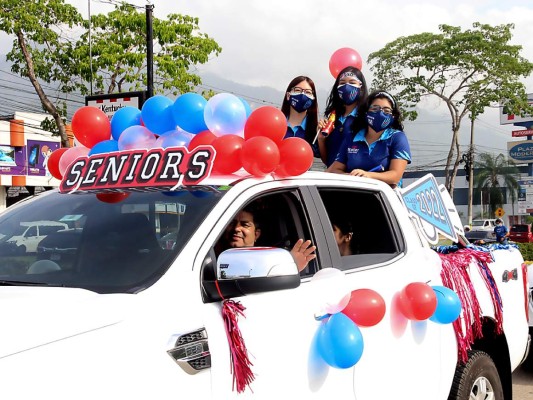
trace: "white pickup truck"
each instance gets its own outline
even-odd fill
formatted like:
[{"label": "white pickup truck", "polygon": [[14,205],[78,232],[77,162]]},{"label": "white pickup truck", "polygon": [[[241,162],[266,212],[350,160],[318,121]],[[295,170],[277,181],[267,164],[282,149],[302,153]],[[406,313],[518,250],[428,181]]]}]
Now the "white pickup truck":
[{"label": "white pickup truck", "polygon": [[[191,187],[180,186],[175,191],[137,188],[123,195],[91,193],[90,175],[79,175],[72,165],[66,179],[87,179],[73,193],[46,192],[11,207],[0,215],[0,230],[3,234],[24,222],[76,217],[79,226],[48,235],[33,254],[0,254],[0,303],[3,309],[0,336],[0,370],[2,398],[12,400],[38,398],[71,399],[276,399],[348,399],[361,400],[400,399],[419,400],[512,399],[511,374],[525,359],[529,346],[525,270],[521,254],[514,248],[492,250],[490,263],[481,264],[472,259],[460,267],[471,282],[470,302],[476,300],[480,314],[476,316],[471,304],[462,304],[461,318],[452,324],[406,318],[398,309],[398,299],[406,285],[419,282],[433,286],[443,285],[445,255],[429,244],[444,232],[465,247],[460,220],[431,177],[400,192],[379,181],[314,171],[290,178],[262,177],[209,178]],[[382,297],[387,310],[378,324],[360,328],[365,350],[354,366],[335,368],[317,354],[316,335],[325,320],[315,313],[338,287],[338,292],[370,289]],[[243,391],[234,387],[231,350],[221,310],[223,299],[231,299],[246,308],[237,322],[253,375]],[[226,251],[219,254],[216,244],[239,211],[252,203],[260,210],[261,235],[252,251]],[[316,258],[300,273],[286,250],[273,252],[273,248],[288,249],[300,238],[310,239],[316,246]],[[340,256],[330,217],[338,212],[352,225],[353,255]],[[337,279],[314,280],[315,273],[330,267],[343,273],[342,286]],[[467,359],[461,361],[459,340],[468,348]]]}]

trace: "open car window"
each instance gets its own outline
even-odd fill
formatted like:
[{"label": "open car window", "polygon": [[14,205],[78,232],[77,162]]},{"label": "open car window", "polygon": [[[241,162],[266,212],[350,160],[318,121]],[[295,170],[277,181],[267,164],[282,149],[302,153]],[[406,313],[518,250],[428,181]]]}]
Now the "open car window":
[{"label": "open car window", "polygon": [[[275,247],[283,248],[290,251],[299,238],[305,239],[309,239],[314,242],[307,217],[304,211],[300,197],[296,190],[285,190],[257,197],[245,205],[242,209],[247,208],[252,208],[255,214],[255,218],[260,227],[261,233],[255,244],[256,246]],[[303,273],[316,273],[316,266],[313,260]],[[222,244],[223,249],[228,248],[228,244],[223,244],[225,239],[224,234],[219,238],[218,245]]]},{"label": "open car window", "polygon": [[404,251],[405,246],[400,227],[393,214],[388,208],[388,202],[378,192],[335,188],[319,188],[319,193],[330,222],[331,231],[334,235],[334,225],[344,225],[345,229],[351,229],[351,238],[348,252],[341,252],[341,243],[339,247],[343,269],[347,269],[385,262],[394,258]]}]

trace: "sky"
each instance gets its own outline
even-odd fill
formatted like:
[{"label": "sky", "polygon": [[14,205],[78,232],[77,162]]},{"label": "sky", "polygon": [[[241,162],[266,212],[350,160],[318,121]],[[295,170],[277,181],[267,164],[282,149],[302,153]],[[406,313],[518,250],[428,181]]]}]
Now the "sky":
[{"label": "sky", "polygon": [[[164,18],[172,12],[198,17],[201,31],[216,40],[222,48],[221,54],[198,68],[199,76],[205,76],[203,84],[215,86],[209,81],[215,76],[247,86],[272,88],[280,91],[279,103],[290,80],[299,75],[307,75],[313,79],[319,93],[329,93],[334,80],[328,69],[329,59],[335,50],[345,46],[357,50],[363,59],[362,70],[369,84],[373,77],[366,63],[367,56],[399,37],[428,32],[438,33],[440,23],[470,29],[475,21],[494,25],[514,23],[512,43],[523,46],[521,55],[533,62],[533,2],[529,0],[461,0],[375,0],[362,2],[350,0],[182,0],[176,1],[152,0],[155,18]],[[420,105],[428,113],[423,120],[405,126],[412,143],[413,153],[418,152],[421,159],[431,153],[447,153],[451,133],[449,113],[439,104],[432,102]],[[509,131],[520,128],[499,124],[499,110],[495,108],[489,110],[478,119],[475,127],[480,149],[496,153],[506,151],[506,142],[513,140]],[[113,0],[67,0],[87,18],[90,4],[91,14],[106,13],[113,10]],[[461,144],[467,145],[470,139],[470,123],[465,119],[461,133]],[[0,35],[0,54],[10,47],[10,42]],[[524,80],[527,91],[533,93],[533,76]],[[148,3],[140,0],[127,1],[142,8]],[[221,91],[230,91],[229,87],[216,87]]]}]

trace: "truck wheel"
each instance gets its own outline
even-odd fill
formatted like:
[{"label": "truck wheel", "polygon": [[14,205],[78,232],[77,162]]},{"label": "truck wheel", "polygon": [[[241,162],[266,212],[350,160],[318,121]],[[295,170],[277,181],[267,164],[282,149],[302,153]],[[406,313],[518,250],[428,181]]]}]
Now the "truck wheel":
[{"label": "truck wheel", "polygon": [[504,398],[502,386],[498,372],[492,359],[486,352],[474,350],[469,353],[469,358],[466,364],[458,366],[456,370],[448,400],[465,400],[486,399],[503,400]]}]

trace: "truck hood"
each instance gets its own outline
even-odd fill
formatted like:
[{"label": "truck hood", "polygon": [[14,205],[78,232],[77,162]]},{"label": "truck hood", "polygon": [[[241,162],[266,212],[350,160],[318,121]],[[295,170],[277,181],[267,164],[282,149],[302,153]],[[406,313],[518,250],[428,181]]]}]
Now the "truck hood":
[{"label": "truck hood", "polygon": [[121,294],[102,295],[84,289],[39,287],[0,287],[0,305],[2,317],[2,322],[0,330],[0,358],[28,350],[40,346],[118,323],[124,318],[125,312],[128,308],[125,304],[130,303],[133,295]]}]

